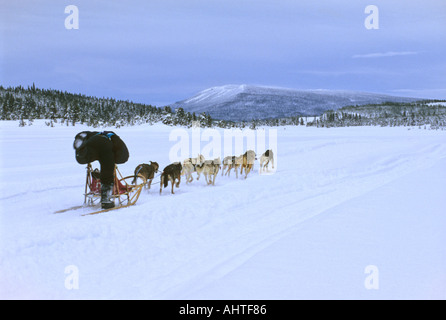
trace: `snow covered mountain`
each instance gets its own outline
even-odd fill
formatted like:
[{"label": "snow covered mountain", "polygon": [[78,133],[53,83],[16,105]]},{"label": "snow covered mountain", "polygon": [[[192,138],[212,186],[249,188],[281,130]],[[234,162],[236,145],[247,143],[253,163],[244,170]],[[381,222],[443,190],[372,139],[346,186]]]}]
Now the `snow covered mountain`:
[{"label": "snow covered mountain", "polygon": [[209,113],[215,119],[238,121],[249,121],[255,119],[281,118],[299,115],[304,116],[319,115],[328,110],[335,110],[345,106],[352,105],[376,104],[386,102],[410,102],[418,99],[399,97],[373,93],[349,91],[325,90],[299,90],[282,88],[246,85],[226,85],[207,89],[190,98],[171,104],[172,109],[181,107],[188,112],[199,114],[203,112]]}]

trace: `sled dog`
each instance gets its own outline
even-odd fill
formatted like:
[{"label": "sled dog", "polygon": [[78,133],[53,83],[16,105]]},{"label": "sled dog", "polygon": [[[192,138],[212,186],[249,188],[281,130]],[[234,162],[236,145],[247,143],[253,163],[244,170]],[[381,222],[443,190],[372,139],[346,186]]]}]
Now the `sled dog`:
[{"label": "sled dog", "polygon": [[196,166],[196,170],[198,175],[197,180],[199,180],[201,173],[203,173],[205,177],[206,181],[208,185],[210,184],[215,185],[215,179],[221,167],[221,158],[217,158],[213,160],[208,160],[201,164]]},{"label": "sled dog", "polygon": [[271,161],[272,167],[273,170],[274,168],[274,155],[272,149],[268,150],[260,156],[260,172],[264,171],[268,171],[268,166]]},{"label": "sled dog", "polygon": [[[230,176],[230,173],[233,168],[234,170],[238,179],[238,169],[243,163],[243,155],[242,155],[237,157],[235,156],[231,156],[225,157],[223,161],[223,165],[222,174]],[[226,172],[223,171],[227,168]]]},{"label": "sled dog", "polygon": [[250,150],[244,153],[243,156],[243,161],[241,167],[240,174],[244,173],[243,172],[243,169],[245,169],[245,178],[246,180],[247,176],[252,169],[253,169],[255,160],[257,160],[255,152],[251,150]]},{"label": "sled dog", "polygon": [[165,167],[161,175],[160,182],[160,194],[162,193],[162,189],[167,187],[169,180],[171,183],[171,193],[174,194],[174,184],[178,188],[180,184],[181,180],[182,164],[179,162],[175,162]]},{"label": "sled dog", "polygon": [[150,161],[148,165],[144,163],[139,165],[135,168],[134,174],[134,178],[132,182],[132,184],[136,184],[138,174],[143,176],[144,177],[148,187],[149,190],[152,182],[156,173],[158,173],[159,167],[158,163]]},{"label": "sled dog", "polygon": [[196,165],[204,163],[205,159],[203,155],[198,155],[198,157],[196,158],[189,158],[184,160],[183,163],[183,167],[181,175],[185,175],[186,177],[186,183],[189,183],[193,181],[192,173],[197,171],[196,170]]}]

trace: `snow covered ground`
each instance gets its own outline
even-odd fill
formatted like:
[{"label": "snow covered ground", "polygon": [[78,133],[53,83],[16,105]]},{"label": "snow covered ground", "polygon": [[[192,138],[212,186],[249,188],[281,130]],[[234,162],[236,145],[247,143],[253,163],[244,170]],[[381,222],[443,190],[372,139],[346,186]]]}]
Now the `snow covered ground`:
[{"label": "snow covered ground", "polygon": [[[445,212],[446,186],[446,132],[415,129],[366,127],[321,129],[300,127],[278,128],[277,172],[272,175],[261,175],[256,171],[246,179],[218,176],[215,186],[206,186],[203,180],[187,185],[183,182],[174,196],[166,189],[159,195],[159,185],[143,192],[136,206],[94,216],[81,217],[83,210],[54,215],[54,211],[83,203],[85,168],[75,162],[72,145],[75,134],[88,128],[80,126],[48,128],[38,121],[32,126],[19,128],[18,123],[2,121],[0,125],[0,182],[0,299],[29,299],[446,299],[446,216]],[[119,168],[124,175],[130,175],[140,162],[157,161],[163,169],[169,162],[169,152],[173,144],[168,138],[172,128],[162,125],[144,126],[113,129],[126,143],[130,151],[130,160]],[[370,265],[372,272],[364,272]]]}]

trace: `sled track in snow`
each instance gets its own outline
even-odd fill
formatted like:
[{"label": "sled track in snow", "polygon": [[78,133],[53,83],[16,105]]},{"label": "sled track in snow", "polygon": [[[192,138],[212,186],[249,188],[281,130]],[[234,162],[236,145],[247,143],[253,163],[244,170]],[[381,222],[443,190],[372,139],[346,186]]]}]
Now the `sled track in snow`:
[{"label": "sled track in snow", "polygon": [[32,190],[14,194],[5,197],[1,197],[0,200],[6,200],[13,199],[18,197],[22,197],[31,194],[38,194],[47,192],[51,191],[67,189],[71,189],[78,188],[82,187],[82,185],[74,185],[70,186],[62,186],[47,188],[39,190]]},{"label": "sled track in snow", "polygon": [[[207,186],[202,179],[187,186],[183,180],[173,196],[167,188],[160,197],[158,188],[144,189],[136,206],[87,218],[80,218],[80,213],[53,215],[54,210],[79,204],[83,202],[84,178],[83,170],[72,162],[71,144],[66,148],[67,152],[60,152],[67,143],[63,140],[52,141],[54,130],[67,131],[67,142],[79,128],[60,128],[44,129],[35,127],[27,129],[48,134],[44,140],[47,153],[35,157],[32,168],[28,169],[10,154],[3,169],[3,196],[0,200],[2,228],[0,232],[4,252],[0,259],[0,287],[4,284],[18,290],[12,293],[19,297],[29,294],[38,297],[95,299],[100,298],[173,299],[194,297],[203,287],[209,288],[217,281],[249,264],[260,254],[267,254],[271,247],[292,235],[300,234],[308,223],[317,224],[327,218],[326,228],[336,227],[345,222],[335,215],[329,216],[327,212],[354,199],[369,198],[368,194],[381,188],[392,194],[385,185],[405,175],[409,182],[413,171],[422,171],[446,156],[446,146],[443,133],[386,128],[334,129],[291,128],[279,131],[277,172],[272,175],[249,174],[248,179],[218,176],[215,186]],[[163,164],[168,163],[169,143],[165,143],[172,128],[146,127],[143,134],[134,128],[121,128],[122,132],[133,147],[132,162],[121,169],[129,173],[140,162],[145,162],[147,155]],[[64,285],[64,268],[70,265],[79,266],[81,290],[67,291]],[[311,261],[297,261],[303,265],[288,266],[283,274],[272,274],[272,279],[292,279],[292,272],[312,267]],[[286,255],[289,250],[305,251],[306,243],[290,243],[291,247],[283,246],[279,248]],[[273,273],[281,268],[273,261],[253,267]],[[353,219],[363,220],[360,203],[356,204],[349,216]],[[32,156],[30,149],[35,143],[31,134],[24,142],[23,150]],[[250,284],[248,279],[242,279],[233,289],[243,292]],[[349,247],[358,249],[348,229],[344,237]],[[329,245],[331,238],[321,237],[314,247]],[[424,181],[414,181],[413,191],[427,187]],[[306,252],[316,263],[324,261],[315,252]],[[61,167],[55,172],[47,161],[49,157]],[[13,137],[24,130],[13,128],[6,137]],[[392,220],[382,220],[383,224],[396,222]],[[160,182],[157,176],[151,186]],[[399,227],[392,224],[388,228]],[[217,297],[222,293],[215,291]]]}]

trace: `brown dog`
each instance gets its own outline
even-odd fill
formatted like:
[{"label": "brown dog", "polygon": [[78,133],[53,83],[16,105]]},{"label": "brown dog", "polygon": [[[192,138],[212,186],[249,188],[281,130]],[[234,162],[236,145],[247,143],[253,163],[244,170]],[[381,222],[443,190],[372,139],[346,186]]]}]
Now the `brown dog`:
[{"label": "brown dog", "polygon": [[246,180],[247,176],[252,169],[253,169],[255,160],[257,160],[255,152],[251,150],[250,150],[244,153],[243,156],[243,162],[241,168],[240,174],[241,174],[243,173],[243,169],[245,169],[245,178]]},{"label": "brown dog", "polygon": [[165,167],[161,175],[160,186],[160,194],[162,193],[162,189],[164,186],[164,188],[168,186],[169,179],[171,182],[172,188],[170,193],[174,194],[174,187],[176,181],[176,186],[178,188],[180,184],[181,180],[182,164],[179,162],[175,162]]},{"label": "brown dog", "polygon": [[143,176],[144,177],[146,182],[148,182],[147,187],[148,185],[148,189],[150,189],[152,181],[153,181],[155,175],[158,171],[159,170],[159,166],[157,162],[154,162],[150,161],[148,165],[144,163],[139,165],[135,168],[134,175],[134,181],[133,179],[132,184],[136,184],[138,174]]}]

